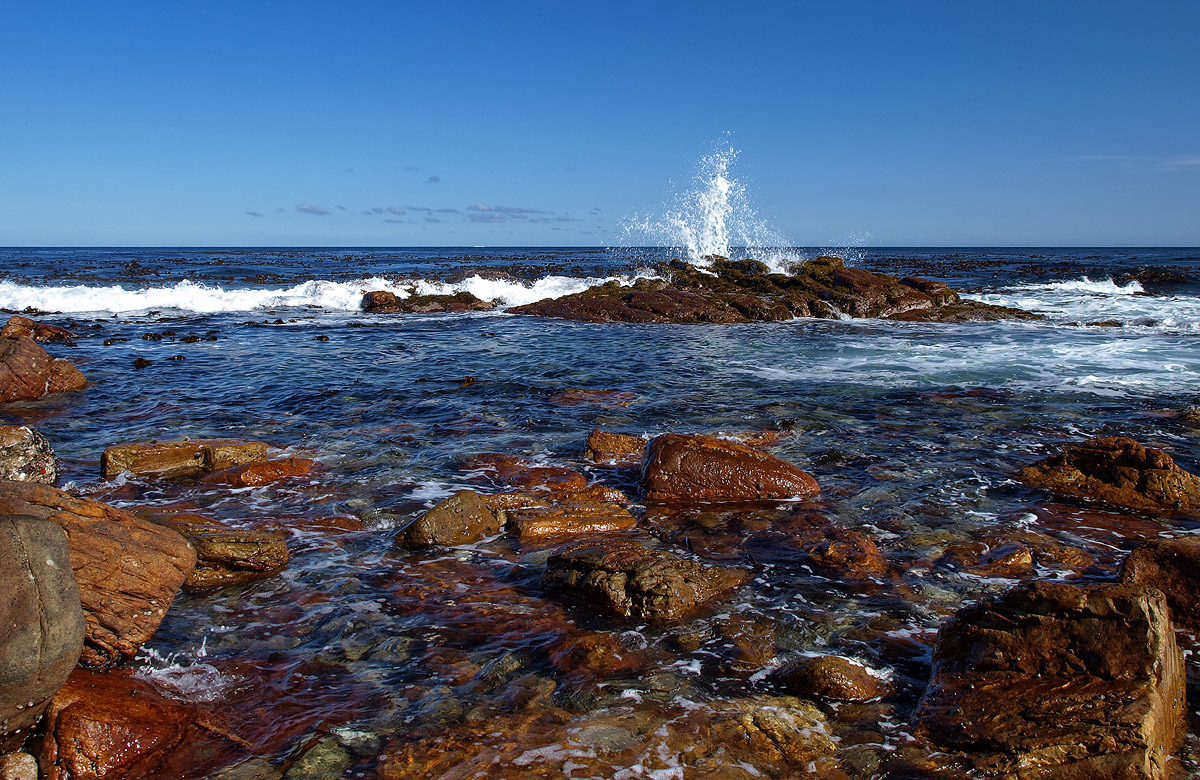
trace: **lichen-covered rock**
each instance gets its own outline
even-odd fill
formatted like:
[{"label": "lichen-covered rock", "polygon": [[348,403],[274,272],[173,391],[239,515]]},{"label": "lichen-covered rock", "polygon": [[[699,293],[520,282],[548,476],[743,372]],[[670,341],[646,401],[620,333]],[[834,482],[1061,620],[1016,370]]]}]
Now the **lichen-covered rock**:
[{"label": "lichen-covered rock", "polygon": [[666,623],[678,620],[748,581],[751,574],[744,569],[709,565],[663,550],[652,550],[635,541],[626,539],[608,539],[571,545],[550,557],[542,579],[543,587],[551,591],[558,591],[599,606],[620,616]]},{"label": "lichen-covered rock", "polygon": [[1062,496],[1150,514],[1165,514],[1178,511],[1200,511],[1200,477],[1179,468],[1168,454],[1160,450],[1145,447],[1131,438],[1114,437],[1093,439],[1082,444],[1064,447],[1062,452],[1021,470],[1016,477],[1023,483]]},{"label": "lichen-covered rock", "polygon": [[483,496],[476,492],[465,489],[444,500],[423,514],[403,530],[397,541],[404,547],[410,549],[421,549],[432,546],[451,546],[469,544],[499,533],[503,525],[503,519],[489,507]]},{"label": "lichen-covered rock", "polygon": [[57,524],[37,517],[11,515],[0,517],[0,604],[0,753],[19,748],[77,662],[83,646],[85,622],[77,585],[71,568],[66,534]]},{"label": "lichen-covered rock", "polygon": [[262,442],[227,439],[212,440],[150,441],[121,444],[106,448],[101,459],[101,473],[104,479],[112,479],[121,473],[128,472],[141,476],[169,478],[202,474],[267,460],[267,445]]},{"label": "lichen-covered rock", "polygon": [[647,500],[667,502],[732,502],[805,497],[817,494],[820,488],[812,477],[792,464],[743,444],[713,437],[675,434],[665,434],[651,440],[646,450],[642,474],[642,487]]},{"label": "lichen-covered rock", "polygon": [[37,431],[25,426],[0,425],[0,479],[39,482],[52,485],[57,479],[57,466],[54,452],[45,437]]},{"label": "lichen-covered rock", "polygon": [[43,484],[0,480],[0,514],[27,515],[55,521],[67,534],[71,563],[86,618],[86,639],[80,662],[90,666],[104,666],[135,655],[139,646],[154,633],[186,578],[195,566],[196,554],[188,542],[175,531],[138,518],[125,511],[99,502],[77,498]]},{"label": "lichen-covered rock", "polygon": [[1040,582],[1016,588],[997,597],[960,610],[939,632],[933,658],[932,678],[915,715],[917,734],[942,749],[959,751],[987,777],[1044,778],[1048,780],[1165,778],[1168,758],[1181,742],[1185,721],[1183,664],[1162,592],[1144,587],[1110,584],[1085,586]]},{"label": "lichen-covered rock", "polygon": [[1200,538],[1186,538],[1154,540],[1141,543],[1125,559],[1122,569],[1122,582],[1157,588],[1166,595],[1174,623],[1192,629],[1200,628]]}]

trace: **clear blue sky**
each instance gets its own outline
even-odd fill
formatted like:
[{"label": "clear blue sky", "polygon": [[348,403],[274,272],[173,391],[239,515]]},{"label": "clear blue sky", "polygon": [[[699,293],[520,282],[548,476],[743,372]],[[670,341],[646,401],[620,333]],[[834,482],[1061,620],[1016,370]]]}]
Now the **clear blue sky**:
[{"label": "clear blue sky", "polygon": [[797,245],[1200,245],[1200,2],[962,2],[552,2],[157,2],[9,2],[0,18],[0,245],[606,245],[621,242],[624,221],[657,212],[726,132],[741,153],[735,173],[747,186],[761,218]]}]

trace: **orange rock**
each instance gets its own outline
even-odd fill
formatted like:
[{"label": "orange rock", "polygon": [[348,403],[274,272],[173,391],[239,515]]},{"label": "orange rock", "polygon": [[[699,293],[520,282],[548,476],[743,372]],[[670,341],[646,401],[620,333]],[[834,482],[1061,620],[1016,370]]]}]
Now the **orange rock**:
[{"label": "orange rock", "polygon": [[513,514],[509,521],[518,539],[523,542],[532,542],[554,537],[599,534],[635,527],[637,521],[629,512],[619,505],[611,503],[567,503],[548,508],[521,510]]},{"label": "orange rock", "polygon": [[174,477],[226,469],[238,465],[267,460],[267,445],[261,442],[226,439],[211,440],[189,440],[169,442],[151,441],[128,443],[106,448],[101,459],[101,474],[107,480],[127,471],[139,475],[162,477]]},{"label": "orange rock", "polygon": [[38,399],[46,393],[51,371],[52,358],[32,339],[26,336],[11,336],[0,338],[0,402],[6,402]]},{"label": "orange rock", "polygon": [[74,338],[74,334],[61,327],[36,322],[29,318],[14,314],[0,331],[0,337],[19,336],[26,336],[39,342],[56,341],[68,341]]},{"label": "orange rock", "polygon": [[204,482],[211,484],[223,484],[235,487],[255,487],[273,483],[288,478],[310,476],[316,463],[313,459],[291,457],[280,459],[250,463],[214,472],[204,477]]},{"label": "orange rock", "polygon": [[595,428],[589,436],[584,454],[585,459],[598,465],[629,467],[640,465],[648,440],[644,437],[603,431]]}]

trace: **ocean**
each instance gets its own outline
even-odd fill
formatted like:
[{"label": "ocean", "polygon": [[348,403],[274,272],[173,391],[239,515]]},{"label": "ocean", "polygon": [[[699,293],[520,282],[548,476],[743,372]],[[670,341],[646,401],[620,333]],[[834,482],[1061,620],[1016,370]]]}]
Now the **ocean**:
[{"label": "ocean", "polygon": [[[1175,519],[1129,521],[1118,513],[1069,505],[1015,483],[1014,472],[1070,443],[1098,436],[1127,436],[1170,453],[1183,468],[1200,473],[1200,426],[1184,414],[1200,405],[1200,248],[801,248],[788,251],[796,260],[831,253],[867,270],[941,280],[973,299],[1040,312],[1045,320],[950,324],[816,319],[737,325],[590,324],[507,314],[511,306],[653,274],[670,249],[624,248],[226,249],[222,248],[0,248],[0,307],[73,330],[74,344],[46,346],[86,374],[88,389],[0,408],[5,422],[32,425],[49,438],[60,460],[60,487],[126,507],[177,507],[241,527],[283,531],[292,555],[286,571],[247,585],[181,595],[132,668],[173,695],[228,711],[229,726],[252,751],[280,760],[313,732],[366,734],[346,776],[377,777],[390,746],[414,733],[456,734],[485,717],[500,725],[470,732],[498,767],[543,766],[566,777],[681,777],[688,751],[628,725],[650,709],[665,719],[747,695],[777,695],[770,671],[805,654],[832,652],[857,658],[891,680],[896,695],[824,714],[840,749],[886,755],[907,743],[908,718],[927,678],[936,628],[958,607],[1029,578],[1112,579],[1124,553],[1144,537],[1196,535],[1197,523]],[[463,488],[492,489],[467,459],[494,451],[582,471],[631,495],[643,532],[671,549],[753,568],[755,579],[718,607],[681,626],[658,627],[601,617],[543,594],[536,584],[549,549],[498,537],[467,547],[417,555],[394,547],[397,532],[431,505]],[[637,501],[637,474],[586,464],[583,446],[592,429],[632,434],[780,432],[771,452],[813,474],[823,490],[816,500],[750,510],[710,508],[650,521]],[[312,478],[241,489],[99,476],[99,454],[114,443],[185,437],[251,438],[320,463]],[[803,510],[873,539],[894,572],[890,578],[841,583],[805,568],[763,528]],[[467,291],[499,305],[491,312],[368,315],[358,308],[364,291],[384,289],[401,294]],[[575,630],[606,636],[641,661],[581,676],[561,662],[561,645]],[[553,719],[513,719],[539,706],[626,729],[615,759]],[[1033,569],[1017,576],[964,564],[1016,540],[1032,550]],[[770,651],[746,660],[745,637]],[[573,388],[613,394],[563,394]]]}]

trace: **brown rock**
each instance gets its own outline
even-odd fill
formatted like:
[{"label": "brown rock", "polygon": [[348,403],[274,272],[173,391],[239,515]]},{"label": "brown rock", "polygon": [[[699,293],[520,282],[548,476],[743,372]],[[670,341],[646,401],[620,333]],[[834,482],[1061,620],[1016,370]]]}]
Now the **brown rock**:
[{"label": "brown rock", "polygon": [[488,509],[497,514],[504,522],[507,514],[514,510],[520,510],[551,507],[552,503],[544,498],[535,496],[525,493],[502,493],[496,494],[481,495],[481,499]]},{"label": "brown rock", "polygon": [[1182,740],[1185,714],[1183,665],[1163,595],[1156,590],[1126,585],[1072,585],[1039,581],[961,610],[940,629],[934,653],[932,679],[916,712],[916,734],[942,748],[961,751],[987,776],[1060,779],[1093,778],[1166,778],[1166,761]]},{"label": "brown rock", "polygon": [[1078,445],[1065,447],[1061,453],[1021,470],[1016,477],[1027,485],[1067,497],[1150,514],[1164,514],[1180,511],[1200,511],[1200,478],[1179,468],[1164,451],[1145,447],[1129,438],[1097,438]]},{"label": "brown rock", "polygon": [[624,467],[631,467],[640,465],[648,440],[644,437],[608,432],[596,429],[589,435],[584,455],[585,459],[597,465]]},{"label": "brown rock", "polygon": [[138,518],[125,511],[98,502],[76,498],[45,485],[0,480],[0,514],[30,515],[55,521],[67,534],[72,568],[79,588],[86,619],[86,639],[80,662],[90,666],[103,666],[134,655],[140,645],[154,633],[179,589],[195,565],[195,551],[178,533]]},{"label": "brown rock", "polygon": [[798,548],[803,555],[804,562],[823,573],[858,579],[883,575],[887,572],[887,563],[873,540],[856,531],[841,528],[830,527],[800,535]]},{"label": "brown rock", "polygon": [[46,714],[46,734],[37,755],[45,780],[123,780],[154,777],[157,770],[185,740],[195,723],[196,714],[193,708],[181,702],[165,699],[147,683],[124,675],[94,673],[78,668],[54,698]]},{"label": "brown rock", "polygon": [[39,323],[29,318],[14,314],[0,331],[0,337],[23,336],[31,338],[38,342],[61,341],[69,341],[74,338],[74,334],[67,330],[57,326]]},{"label": "brown rock", "polygon": [[811,496],[819,492],[819,487],[813,478],[790,463],[742,444],[712,437],[674,434],[664,434],[652,440],[647,447],[642,473],[642,488],[649,500],[701,502],[720,501],[747,501]]},{"label": "brown rock", "polygon": [[802,658],[785,666],[775,675],[788,692],[798,696],[828,701],[867,701],[887,695],[890,691],[890,684],[858,661],[841,656],[826,655]]},{"label": "brown rock", "polygon": [[0,780],[38,780],[38,767],[36,758],[28,753],[19,752],[0,755]]},{"label": "brown rock", "polygon": [[552,500],[568,503],[606,503],[624,505],[629,503],[628,497],[621,491],[615,488],[598,483],[592,483],[579,490],[563,490],[547,494]]},{"label": "brown rock", "polygon": [[0,338],[0,402],[7,402],[38,399],[46,393],[51,371],[52,358],[32,339],[26,336],[11,336]]},{"label": "brown rock", "polygon": [[388,291],[371,291],[364,293],[360,307],[364,312],[373,313],[395,313],[400,311],[400,300],[395,294]]},{"label": "brown rock", "polygon": [[0,479],[39,482],[52,485],[57,477],[57,467],[54,453],[45,437],[38,432],[26,426],[16,426],[0,425]]},{"label": "brown rock", "polygon": [[636,519],[621,506],[613,503],[567,503],[548,508],[522,510],[511,515],[510,522],[518,539],[522,542],[533,542],[555,537],[603,534],[636,526]]},{"label": "brown rock", "polygon": [[197,554],[197,566],[184,583],[186,587],[198,590],[248,582],[279,571],[286,567],[289,555],[284,535],[248,529],[238,529],[198,515],[180,513],[155,518],[155,522],[175,530],[191,543]]},{"label": "brown rock", "polygon": [[499,453],[484,453],[472,457],[467,464],[468,468],[482,471],[500,485],[524,488],[537,492],[548,493],[557,493],[581,490],[588,486],[587,479],[583,474],[563,467],[547,466],[540,466],[523,457]]},{"label": "brown rock", "polygon": [[101,459],[101,473],[104,479],[111,479],[124,472],[130,472],[137,475],[169,478],[203,473],[226,469],[238,465],[258,462],[267,460],[267,445],[261,442],[226,439],[211,440],[189,440],[170,442],[151,441],[122,444],[106,448]]},{"label": "brown rock", "polygon": [[210,484],[222,484],[234,487],[256,487],[269,484],[290,478],[310,476],[316,463],[313,459],[292,457],[248,463],[213,472],[204,477],[203,481]]},{"label": "brown rock", "polygon": [[599,677],[632,672],[643,667],[647,661],[644,653],[623,644],[617,636],[609,633],[589,631],[565,636],[549,648],[551,662],[558,671],[567,674],[585,675]]},{"label": "brown rock", "polygon": [[79,369],[66,360],[57,359],[52,361],[47,386],[47,393],[51,394],[84,389],[87,385],[87,380]]},{"label": "brown rock", "polygon": [[1200,628],[1200,538],[1179,538],[1147,541],[1141,544],[1128,555],[1122,567],[1122,582],[1157,588],[1163,591],[1170,607],[1172,619],[1176,625],[1192,628]]},{"label": "brown rock", "polygon": [[601,605],[617,615],[660,622],[676,621],[749,580],[751,574],[743,569],[707,565],[663,550],[651,550],[632,540],[612,539],[571,545],[549,558],[542,580],[543,587],[552,591],[562,591],[591,603]]},{"label": "brown rock", "polygon": [[595,405],[605,407],[627,407],[635,401],[637,397],[634,393],[613,390],[574,388],[565,388],[550,398],[551,402],[560,405]]},{"label": "brown rock", "polygon": [[499,533],[503,525],[503,519],[490,509],[483,496],[473,491],[467,490],[455,494],[436,505],[404,529],[397,541],[407,549],[420,549],[432,546],[451,546],[469,544]]},{"label": "brown rock", "polygon": [[53,522],[35,517],[8,515],[0,517],[0,590],[5,595],[0,600],[0,753],[19,748],[77,662],[83,645],[85,622],[79,599],[79,589],[71,571],[67,539],[63,530]]}]

